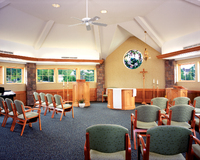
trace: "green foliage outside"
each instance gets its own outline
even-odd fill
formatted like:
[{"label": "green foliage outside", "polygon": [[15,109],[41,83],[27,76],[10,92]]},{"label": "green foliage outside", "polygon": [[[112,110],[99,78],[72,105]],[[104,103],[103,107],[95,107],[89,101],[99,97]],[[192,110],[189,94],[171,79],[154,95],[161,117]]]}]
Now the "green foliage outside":
[{"label": "green foliage outside", "polygon": [[22,69],[14,68],[6,68],[6,82],[9,83],[22,83]]},{"label": "green foliage outside", "polygon": [[94,70],[81,70],[80,73],[80,79],[85,79],[87,81],[94,81]]},{"label": "green foliage outside", "polygon": [[54,82],[54,70],[52,69],[37,69],[37,81],[40,82]]},{"label": "green foliage outside", "polygon": [[181,80],[195,80],[195,65],[194,65],[188,69],[187,68],[187,72],[184,66],[183,64],[181,67]]},{"label": "green foliage outside", "polygon": [[76,70],[74,69],[59,69],[58,72],[58,76],[60,77],[64,77],[61,79],[59,79],[59,82],[63,82],[64,79],[64,82],[68,82],[66,81],[71,82],[75,82],[76,80]]}]

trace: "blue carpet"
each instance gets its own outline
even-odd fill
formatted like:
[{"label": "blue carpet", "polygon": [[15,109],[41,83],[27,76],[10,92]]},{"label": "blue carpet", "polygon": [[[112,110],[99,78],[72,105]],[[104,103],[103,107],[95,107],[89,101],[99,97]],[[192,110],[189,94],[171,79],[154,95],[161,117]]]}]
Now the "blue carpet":
[{"label": "blue carpet", "polygon": [[[73,120],[71,112],[66,113],[66,116],[63,116],[62,121],[60,121],[60,113],[56,114],[52,120],[51,116],[52,112],[47,112],[47,116],[44,116],[44,110],[41,111],[41,119],[42,131],[39,130],[39,123],[34,123],[31,129],[27,124],[24,131],[23,136],[20,136],[22,125],[16,124],[14,132],[11,132],[10,129],[13,119],[9,118],[5,127],[0,127],[0,159],[13,160],[28,160],[26,159],[33,160],[31,159],[40,160],[53,160],[57,159],[76,160],[84,160],[85,129],[88,127],[95,124],[117,124],[126,127],[129,131],[130,136],[131,121],[130,116],[135,110],[126,111],[116,110],[112,110],[107,108],[107,103],[95,102],[91,102],[90,107],[86,108],[80,108],[74,107],[74,118]],[[133,148],[133,141],[131,141],[132,149],[132,159],[137,159],[137,152]],[[2,124],[4,116],[0,116],[0,125]]]}]

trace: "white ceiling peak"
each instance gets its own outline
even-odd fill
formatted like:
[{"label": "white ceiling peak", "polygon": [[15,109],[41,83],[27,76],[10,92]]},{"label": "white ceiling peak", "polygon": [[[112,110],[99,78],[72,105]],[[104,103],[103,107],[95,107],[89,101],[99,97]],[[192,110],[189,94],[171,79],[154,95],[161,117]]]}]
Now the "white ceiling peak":
[{"label": "white ceiling peak", "polygon": [[144,19],[145,18],[143,18],[139,16],[135,17],[135,19],[144,30],[145,31],[146,31],[149,36],[156,42],[159,47],[162,47],[163,43],[163,41],[161,39],[153,30]]},{"label": "white ceiling peak", "polygon": [[34,47],[36,50],[40,49],[42,45],[49,33],[54,23],[54,21],[53,20],[49,20],[46,24],[44,28],[43,29],[43,30],[40,35],[34,46]]},{"label": "white ceiling peak", "polygon": [[101,51],[102,53],[101,48],[101,40],[99,26],[94,26],[96,25],[93,26],[94,30],[94,36],[96,47],[97,52],[99,52],[99,59],[101,59],[102,58]]}]

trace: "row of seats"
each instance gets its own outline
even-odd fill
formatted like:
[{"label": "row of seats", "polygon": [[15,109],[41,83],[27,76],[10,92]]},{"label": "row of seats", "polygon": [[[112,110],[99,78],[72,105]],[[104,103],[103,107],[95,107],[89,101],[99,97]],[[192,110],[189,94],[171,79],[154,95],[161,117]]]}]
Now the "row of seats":
[{"label": "row of seats", "polygon": [[10,130],[13,131],[14,131],[15,125],[17,123],[23,126],[22,129],[20,136],[21,135],[22,137],[26,124],[29,124],[30,127],[32,127],[32,123],[39,121],[39,129],[42,130],[41,125],[41,121],[40,116],[41,110],[38,108],[32,108],[28,106],[24,106],[24,104],[22,101],[18,100],[15,100],[14,103],[11,99],[7,98],[4,100],[1,96],[0,99],[0,115],[4,115],[4,119],[2,125],[2,127],[5,127],[7,120],[9,117],[13,119],[13,121]]},{"label": "row of seats", "polygon": [[50,113],[50,111],[53,111],[52,116],[53,119],[55,113],[61,113],[60,122],[64,113],[64,117],[66,112],[68,112],[72,111],[72,116],[74,119],[74,115],[73,106],[70,104],[67,103],[70,101],[63,101],[62,97],[61,96],[56,94],[53,97],[53,95],[48,93],[46,94],[42,93],[42,92],[38,94],[39,93],[35,92],[33,93],[34,103],[34,107],[39,107],[39,108],[43,107],[43,109],[46,108],[44,114],[46,116],[48,109]]}]

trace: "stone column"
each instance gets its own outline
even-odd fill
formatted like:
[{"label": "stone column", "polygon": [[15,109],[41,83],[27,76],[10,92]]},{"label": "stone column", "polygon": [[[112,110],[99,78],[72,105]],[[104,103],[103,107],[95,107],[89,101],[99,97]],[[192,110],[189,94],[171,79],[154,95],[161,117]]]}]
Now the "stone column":
[{"label": "stone column", "polygon": [[97,80],[97,101],[102,101],[102,92],[104,89],[103,87],[105,83],[105,64],[103,61],[103,64],[96,65]]},{"label": "stone column", "polygon": [[165,60],[165,88],[169,88],[173,87],[174,84],[175,86],[174,81],[174,66],[175,60]]},{"label": "stone column", "polygon": [[26,99],[27,104],[26,105],[30,106],[34,105],[33,92],[37,91],[36,90],[36,64],[34,63],[28,63],[25,65],[26,69],[26,94],[27,94]]}]

